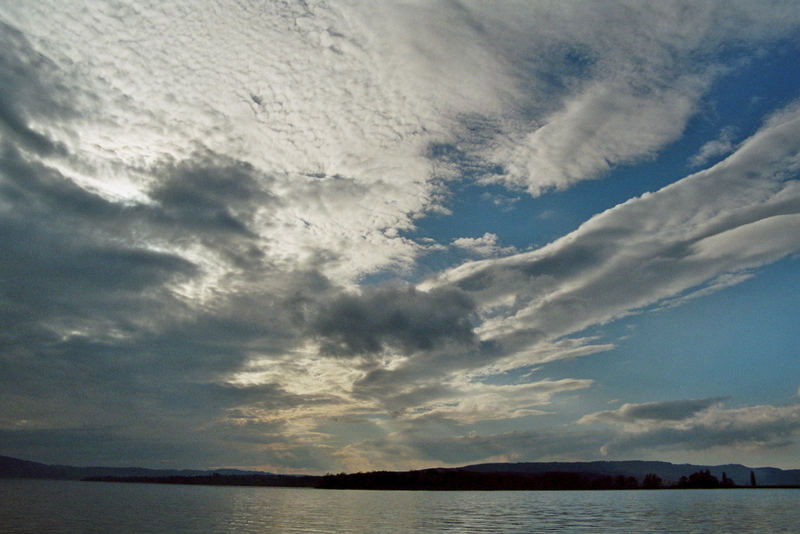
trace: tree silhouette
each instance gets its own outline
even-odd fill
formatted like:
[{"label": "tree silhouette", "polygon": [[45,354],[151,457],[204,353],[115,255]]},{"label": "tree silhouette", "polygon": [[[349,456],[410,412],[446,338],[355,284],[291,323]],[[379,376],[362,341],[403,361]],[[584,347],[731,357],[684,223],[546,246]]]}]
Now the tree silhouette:
[{"label": "tree silhouette", "polygon": [[662,484],[662,480],[657,474],[651,473],[645,476],[642,483],[642,487],[645,489],[657,489],[661,488]]},{"label": "tree silhouette", "polygon": [[684,476],[681,477],[678,485],[679,488],[692,489],[708,489],[719,488],[720,486],[719,480],[710,473],[710,470],[702,470],[690,475],[688,479]]},{"label": "tree silhouette", "polygon": [[729,488],[736,486],[735,485],[734,481],[732,479],[728,478],[725,472],[723,472],[722,475],[722,480],[720,484],[720,487]]}]

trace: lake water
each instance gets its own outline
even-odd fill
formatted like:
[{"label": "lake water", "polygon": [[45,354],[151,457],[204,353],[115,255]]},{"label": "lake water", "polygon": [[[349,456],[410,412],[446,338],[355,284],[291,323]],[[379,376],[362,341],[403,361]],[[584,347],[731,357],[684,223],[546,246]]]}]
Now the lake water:
[{"label": "lake water", "polygon": [[346,491],[285,488],[194,486],[30,480],[0,480],[0,528],[1,532],[62,533],[84,532],[179,533],[217,532],[300,533],[342,532],[362,533],[449,532],[794,532],[800,530],[800,490],[746,489],[736,490],[509,492]]}]

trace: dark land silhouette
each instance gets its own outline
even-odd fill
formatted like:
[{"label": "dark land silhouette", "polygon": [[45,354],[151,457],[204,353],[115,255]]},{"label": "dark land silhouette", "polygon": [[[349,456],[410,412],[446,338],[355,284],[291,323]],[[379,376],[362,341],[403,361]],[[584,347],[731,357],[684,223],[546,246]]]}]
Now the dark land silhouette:
[{"label": "dark land silhouette", "polygon": [[426,469],[416,471],[394,472],[383,471],[364,473],[329,475],[324,476],[317,487],[327,489],[387,489],[410,490],[590,490],[635,489],[640,486],[634,477],[600,475],[591,473],[550,472],[536,474],[522,473],[498,473],[443,469]]},{"label": "dark land silhouette", "polygon": [[749,487],[800,487],[800,469],[752,468],[736,464],[720,466],[704,466],[643,461],[557,462],[477,464],[458,468],[439,468],[405,471],[383,471],[329,474],[323,476],[278,474],[227,469],[221,470],[159,470],[130,467],[80,467],[42,464],[0,455],[0,478],[36,478],[115,482],[209,485],[307,487],[326,489],[443,490],[608,490],[631,489],[717,489]]}]

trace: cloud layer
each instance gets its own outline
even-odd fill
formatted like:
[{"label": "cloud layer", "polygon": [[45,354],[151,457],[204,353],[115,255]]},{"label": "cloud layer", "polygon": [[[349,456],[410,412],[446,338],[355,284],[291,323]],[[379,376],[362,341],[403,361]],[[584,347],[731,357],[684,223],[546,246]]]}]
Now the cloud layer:
[{"label": "cloud layer", "polygon": [[795,104],[771,117],[760,131],[744,142],[735,153],[713,167],[684,178],[659,191],[640,196],[592,218],[575,231],[538,250],[501,259],[467,263],[441,275],[435,286],[455,286],[470,293],[486,308],[486,319],[481,328],[483,339],[494,339],[524,331],[545,333],[554,338],[579,331],[672,298],[687,298],[694,292],[732,280],[730,276],[776,260],[797,250],[800,197],[796,176],[800,146],[795,140],[800,132],[800,112]]},{"label": "cloud layer", "polygon": [[626,432],[601,448],[606,454],[634,450],[687,448],[691,450],[702,450],[713,448],[776,449],[791,445],[800,431],[800,407],[797,403],[783,406],[760,405],[737,408],[724,408],[721,399],[698,399],[640,404],[626,404],[617,410],[594,413],[583,417],[578,423],[585,424],[600,422],[623,425]]},{"label": "cloud layer", "polygon": [[[724,126],[685,158],[694,172],[595,215],[571,232],[540,248],[510,247],[497,230],[443,237],[413,237],[427,216],[457,219],[450,209],[459,184],[494,187],[538,198],[658,157],[683,135],[723,75],[797,34],[800,18],[793,2],[680,4],[440,3],[374,5],[370,2],[116,4],[35,1],[0,5],[0,356],[1,452],[46,461],[249,466],[302,471],[418,466],[494,459],[575,458],[636,450],[657,439],[676,447],[793,444],[797,433],[795,405],[751,405],[723,409],[719,397],[626,404],[614,411],[576,406],[604,377],[551,372],[549,366],[610,351],[616,344],[587,330],[627,316],[683,303],[754,277],[758,268],[800,251],[800,106],[783,104],[740,140]],[[449,253],[469,261],[439,265],[432,277],[420,280],[421,262]]]}]

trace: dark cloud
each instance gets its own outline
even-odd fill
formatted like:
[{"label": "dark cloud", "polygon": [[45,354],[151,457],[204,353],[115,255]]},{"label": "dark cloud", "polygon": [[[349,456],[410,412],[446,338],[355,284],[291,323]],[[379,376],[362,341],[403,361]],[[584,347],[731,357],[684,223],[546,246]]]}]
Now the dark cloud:
[{"label": "dark cloud", "polygon": [[44,327],[18,330],[13,339],[3,339],[0,402],[6,409],[0,420],[4,453],[39,459],[70,443],[58,461],[128,463],[152,466],[166,460],[170,465],[199,466],[228,464],[233,456],[248,465],[281,464],[280,455],[263,447],[279,440],[297,458],[296,467],[314,468],[319,461],[301,467],[304,451],[288,442],[290,438],[280,436],[281,422],[276,420],[271,431],[260,422],[264,414],[275,414],[291,408],[332,402],[330,397],[289,393],[279,384],[237,385],[225,382],[229,376],[242,368],[254,351],[261,355],[282,354],[300,341],[292,327],[292,315],[284,310],[282,296],[253,295],[249,304],[241,299],[205,312],[184,308],[182,317],[176,317],[173,309],[158,315],[159,300],[144,310],[147,327],[139,324],[115,337],[103,332],[65,337]]},{"label": "dark cloud", "polygon": [[[300,287],[310,285],[306,273],[285,274],[264,280],[263,291],[231,296],[207,308],[193,309],[166,293],[157,297],[142,295],[136,290],[117,295],[123,289],[115,288],[105,291],[98,287],[74,284],[69,273],[53,280],[54,286],[42,289],[53,273],[47,273],[39,283],[35,276],[16,290],[4,288],[0,300],[4,325],[0,361],[4,362],[2,376],[9,381],[8,392],[38,396],[52,396],[64,391],[104,404],[103,396],[142,398],[164,403],[165,410],[182,396],[192,400],[197,410],[217,413],[239,397],[243,404],[254,396],[267,400],[266,390],[242,388],[218,390],[214,385],[240,369],[253,353],[264,356],[284,354],[302,341],[302,322],[298,321],[297,302],[312,301],[299,295]],[[275,403],[290,405],[288,396],[281,393]],[[59,283],[78,287],[59,288]],[[124,409],[132,409],[135,401]]]},{"label": "dark cloud", "polygon": [[[0,406],[0,440],[4,453],[46,461],[157,464],[164,461],[188,466],[230,463],[231,454],[252,465],[272,463],[319,465],[318,461],[262,425],[254,430],[254,417],[243,412],[244,408],[267,411],[322,402],[326,399],[288,393],[276,384],[229,386],[224,381],[255,354],[283,354],[302,341],[304,309],[331,291],[328,279],[311,269],[275,271],[266,261],[250,228],[256,211],[277,201],[265,190],[271,180],[245,162],[202,151],[182,161],[165,163],[146,170],[158,180],[150,192],[153,203],[116,202],[84,188],[53,166],[54,143],[26,125],[31,116],[57,121],[69,120],[68,91],[59,92],[53,80],[43,80],[51,65],[24,46],[27,41],[13,32],[1,38],[15,46],[16,55],[1,53],[0,76],[4,89],[0,102],[0,322]],[[203,251],[228,263],[228,278],[237,277],[238,286],[217,288],[213,298],[201,305],[183,298],[175,288],[205,276],[204,268],[186,256],[184,245],[199,245]],[[59,154],[92,170],[90,163],[58,146]],[[280,441],[285,453],[275,453],[264,446]],[[64,102],[48,99],[51,93],[65,97]]]},{"label": "dark cloud", "polygon": [[6,251],[15,253],[13,259],[4,264],[3,270],[7,280],[24,280],[26,284],[16,284],[6,288],[6,296],[25,296],[32,299],[40,297],[49,301],[65,296],[76,299],[82,296],[94,300],[92,292],[103,292],[103,298],[115,293],[142,291],[151,286],[161,284],[174,275],[192,275],[196,267],[190,262],[176,255],[137,248],[82,242],[60,232],[45,233],[41,228],[24,227],[11,223],[0,225],[0,244]]},{"label": "dark cloud", "polygon": [[68,115],[73,114],[67,101],[72,91],[58,81],[56,76],[57,66],[45,56],[36,51],[24,35],[17,29],[0,20],[0,47],[3,51],[0,55],[0,87],[4,88],[0,94],[0,133],[13,139],[27,150],[42,155],[64,152],[64,147],[50,139],[46,134],[35,130],[29,125],[31,117],[47,117]]},{"label": "dark cloud", "polygon": [[[0,151],[0,239],[0,323],[0,376],[4,385],[0,402],[6,409],[1,422],[8,428],[21,423],[66,428],[62,434],[87,461],[109,434],[74,431],[68,428],[151,425],[148,433],[154,441],[188,435],[243,405],[273,410],[316,401],[312,398],[300,398],[274,386],[228,388],[215,384],[240,368],[254,352],[262,355],[281,354],[300,343],[304,309],[332,290],[326,278],[313,270],[277,271],[265,264],[245,227],[256,208],[271,201],[259,188],[257,176],[247,164],[207,154],[159,169],[165,185],[154,189],[155,205],[121,204],[84,189],[42,160],[7,141]],[[233,274],[247,267],[247,276],[238,288],[219,288],[211,301],[200,307],[180,297],[174,287],[204,277],[204,269],[182,255],[181,249],[146,248],[151,243],[198,243],[208,252],[231,262]],[[149,456],[148,446],[127,434],[111,433],[119,453],[128,437],[127,453],[119,458],[158,460]],[[8,446],[28,436],[48,436],[21,430],[8,439]],[[181,455],[192,458],[189,443]],[[251,288],[251,278],[258,279],[258,289]]]},{"label": "dark cloud", "polygon": [[474,303],[464,292],[451,289],[438,289],[428,292],[421,292],[412,288],[404,289],[389,288],[383,289],[368,288],[360,294],[342,294],[323,304],[312,316],[309,323],[312,333],[319,338],[325,353],[340,356],[375,353],[389,346],[396,347],[406,353],[432,349],[446,343],[470,345],[476,341],[471,320],[474,312]]},{"label": "dark cloud", "polygon": [[193,231],[229,233],[254,236],[249,227],[255,209],[276,202],[275,198],[264,190],[264,186],[272,180],[260,175],[260,184],[255,177],[259,174],[250,164],[213,154],[199,154],[191,159],[174,164],[168,164],[154,169],[154,174],[162,178],[150,191],[150,196],[159,203],[160,210],[157,214],[167,223],[181,225]]},{"label": "dark cloud", "polygon": [[[145,247],[149,243],[182,243],[198,242],[212,254],[220,255],[240,269],[249,268],[255,276],[263,274],[263,253],[249,241],[245,224],[256,208],[269,201],[269,196],[259,189],[253,170],[247,164],[207,154],[173,165],[161,167],[166,182],[153,193],[160,203],[153,205],[118,203],[86,190],[37,157],[25,154],[9,141],[0,145],[0,201],[15,208],[5,211],[0,222],[0,245],[6,253],[0,265],[0,315],[20,333],[20,323],[59,326],[89,322],[104,323],[112,330],[132,331],[152,317],[162,319],[170,315],[170,310],[183,314],[186,308],[169,288],[174,284],[204,275],[201,269],[178,250],[171,252]],[[236,331],[236,326],[226,325],[226,331]]]},{"label": "dark cloud", "polygon": [[[5,251],[0,266],[0,311],[10,331],[19,335],[35,325],[44,328],[80,323],[94,317],[103,322],[138,316],[155,303],[154,290],[180,278],[191,278],[198,273],[195,264],[176,254],[145,248],[127,239],[131,221],[135,220],[130,208],[110,202],[79,187],[55,170],[40,162],[27,160],[14,146],[5,143],[0,150],[0,201],[15,206],[0,217],[0,246]],[[172,298],[168,292],[159,298],[162,309]]]},{"label": "dark cloud", "polygon": [[488,264],[482,269],[459,280],[456,285],[463,290],[471,292],[479,292],[492,289],[494,285],[513,283],[526,285],[540,278],[571,278],[596,265],[610,255],[610,250],[604,249],[603,243],[612,243],[614,237],[613,230],[601,235],[587,235],[586,242],[563,248],[549,255],[534,255],[522,256],[506,262],[500,261],[494,264]]},{"label": "dark cloud", "polygon": [[14,204],[16,208],[9,216],[28,221],[34,224],[45,219],[57,219],[64,223],[85,226],[90,225],[96,229],[97,224],[110,223],[122,220],[128,224],[133,213],[130,208],[109,201],[80,187],[52,167],[35,158],[27,158],[13,143],[3,143],[0,149],[0,194],[7,201]]}]

